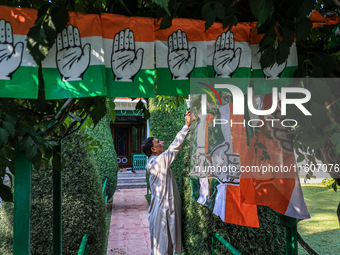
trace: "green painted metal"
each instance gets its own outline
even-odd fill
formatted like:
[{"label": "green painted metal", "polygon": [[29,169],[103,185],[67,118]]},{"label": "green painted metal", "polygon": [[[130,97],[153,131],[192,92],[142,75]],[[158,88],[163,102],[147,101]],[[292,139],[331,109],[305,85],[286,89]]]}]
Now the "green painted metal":
[{"label": "green painted metal", "polygon": [[106,194],[106,190],[107,182],[108,179],[106,178],[104,182],[102,190],[105,202],[106,203],[108,198]]},{"label": "green painted metal", "polygon": [[32,242],[30,240],[31,236],[31,203],[32,181],[32,163],[28,159],[23,151],[20,151],[19,146],[16,146],[15,151],[15,174],[14,207],[13,234],[13,255],[30,255],[31,253],[30,247]]},{"label": "green painted metal", "polygon": [[87,246],[88,238],[88,234],[85,234],[82,239],[78,252],[78,254],[76,255],[88,255]]},{"label": "green painted metal", "polygon": [[[61,172],[54,168],[53,169],[53,255],[61,255],[62,253],[62,177]],[[61,150],[60,144],[59,146],[55,146],[56,151],[60,152]]]},{"label": "green painted metal", "polygon": [[283,215],[273,210],[276,214],[281,220],[283,224],[286,228],[286,255],[297,255],[298,253],[298,240],[297,225],[298,219]]},{"label": "green painted metal", "polygon": [[241,253],[239,252],[229,243],[221,236],[219,234],[215,233],[212,238],[212,253],[213,255],[215,254],[215,250],[216,240],[217,240],[223,244],[233,255],[241,255]]},{"label": "green painted metal", "polygon": [[145,171],[145,167],[148,159],[146,155],[144,154],[132,154],[133,170],[133,171],[138,172]]}]

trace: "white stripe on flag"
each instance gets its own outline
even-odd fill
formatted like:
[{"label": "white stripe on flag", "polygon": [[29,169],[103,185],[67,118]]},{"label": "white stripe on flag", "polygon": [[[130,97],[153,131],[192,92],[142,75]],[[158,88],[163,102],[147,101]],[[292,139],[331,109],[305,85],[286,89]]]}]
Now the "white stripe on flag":
[{"label": "white stripe on flag", "polygon": [[[154,42],[142,42],[136,41],[135,44],[135,51],[136,51],[140,48],[144,49],[143,57],[143,61],[141,69],[154,69]],[[111,65],[111,59],[113,44],[113,39],[109,39],[105,38],[103,40],[105,56],[105,67],[110,69]]]},{"label": "white stripe on flag", "polygon": [[[255,44],[253,45],[251,45],[251,50],[252,68],[255,69],[261,69],[261,66],[259,61],[260,59],[260,53],[258,53],[259,49],[259,45]],[[290,49],[290,53],[287,60],[287,67],[297,66],[298,65],[297,52],[296,44],[294,43],[293,43]]]},{"label": "white stripe on flag", "polygon": [[[207,61],[207,46],[206,41],[189,41],[188,46],[188,50],[192,49],[192,47],[196,47],[196,62],[195,67],[206,67],[208,62]],[[155,41],[156,53],[156,67],[159,68],[168,68],[168,41],[161,41],[157,40]]]},{"label": "white stripe on flag", "polygon": [[[247,42],[235,42],[234,50],[238,48],[241,48],[241,56],[240,63],[238,67],[246,67],[250,68],[251,66],[251,51],[250,44]],[[213,58],[215,50],[215,45],[216,41],[207,41],[207,61],[208,65],[212,65],[213,63]]]},{"label": "white stripe on flag", "polygon": [[19,66],[33,67],[37,67],[37,65],[33,58],[30,54],[27,49],[27,39],[26,35],[22,35],[14,34],[13,37],[13,47],[15,47],[15,46],[18,42],[22,42],[24,44],[24,48],[21,65]]},{"label": "white stripe on flag", "polygon": [[[91,46],[91,55],[90,64],[91,66],[96,65],[104,65],[104,49],[102,39],[102,37],[98,36],[95,36],[91,37],[81,37],[81,47],[83,48],[85,44],[89,43]],[[45,68],[57,68],[56,63],[56,45],[55,43],[49,51],[48,55],[43,62],[42,65]]]}]

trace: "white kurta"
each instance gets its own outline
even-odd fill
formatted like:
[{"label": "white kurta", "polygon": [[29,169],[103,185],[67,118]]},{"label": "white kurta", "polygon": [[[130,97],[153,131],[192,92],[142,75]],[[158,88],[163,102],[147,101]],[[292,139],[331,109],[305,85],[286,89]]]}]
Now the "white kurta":
[{"label": "white kurta", "polygon": [[180,150],[187,134],[189,130],[188,126],[185,125],[182,129],[176,136],[175,140],[171,144],[168,149],[158,156],[151,156],[148,161],[146,167],[149,177],[151,192],[151,201],[148,213],[151,243],[151,255],[163,255],[182,254],[181,223],[181,199],[174,176],[170,168],[170,166]]}]

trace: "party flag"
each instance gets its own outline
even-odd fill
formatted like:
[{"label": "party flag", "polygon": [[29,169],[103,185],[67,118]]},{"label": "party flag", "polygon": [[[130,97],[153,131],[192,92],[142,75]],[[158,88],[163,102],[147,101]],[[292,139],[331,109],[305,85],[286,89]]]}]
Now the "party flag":
[{"label": "party flag", "polygon": [[62,32],[57,35],[56,42],[49,51],[48,55],[42,63],[43,76],[45,87],[45,95],[46,99],[77,98],[81,97],[106,96],[105,75],[104,54],[101,25],[100,19],[98,15],[86,14],[70,12],[68,24]]},{"label": "party flag", "polygon": [[190,92],[190,78],[203,78],[209,76],[207,65],[207,48],[204,21],[185,19],[173,19],[171,28],[159,30],[160,21],[156,27],[155,37],[156,51],[157,88],[157,93],[160,95],[188,95]]},{"label": "party flag", "polygon": [[155,73],[154,68],[154,19],[141,17],[128,17],[120,15],[106,14],[102,14],[101,17],[104,42],[106,78],[106,82],[108,90],[108,96],[113,97],[139,97],[148,98],[154,96],[154,77]]},{"label": "party flag", "polygon": [[19,8],[3,6],[0,6],[0,97],[5,98],[19,98],[36,99],[38,96],[38,70],[37,65],[28,51],[26,47],[27,43],[27,34],[29,30],[33,25],[37,16],[37,11],[33,9]]}]

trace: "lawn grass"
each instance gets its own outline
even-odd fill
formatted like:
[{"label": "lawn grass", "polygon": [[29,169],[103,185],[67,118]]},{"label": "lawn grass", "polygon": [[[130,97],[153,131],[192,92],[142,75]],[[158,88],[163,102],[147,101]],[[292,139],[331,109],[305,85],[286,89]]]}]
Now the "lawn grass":
[{"label": "lawn grass", "polygon": [[[298,231],[302,238],[320,255],[329,255],[340,254],[340,228],[336,213],[338,205],[340,201],[340,192],[334,192],[334,190],[317,184],[303,184],[302,188],[304,196],[311,218],[307,220],[300,221],[298,224]],[[299,244],[299,255],[308,255],[308,254]]]}]

